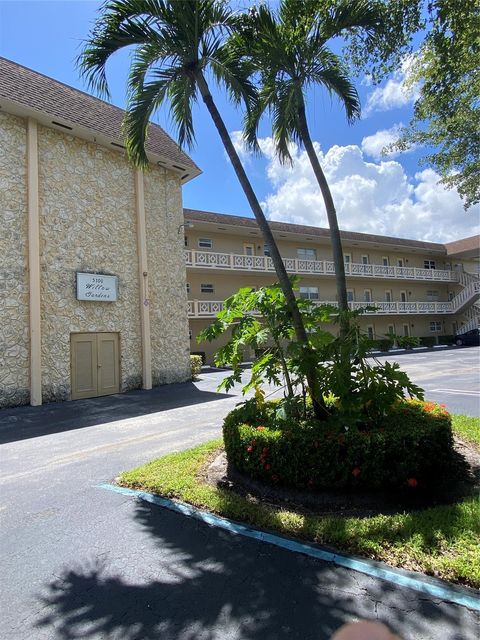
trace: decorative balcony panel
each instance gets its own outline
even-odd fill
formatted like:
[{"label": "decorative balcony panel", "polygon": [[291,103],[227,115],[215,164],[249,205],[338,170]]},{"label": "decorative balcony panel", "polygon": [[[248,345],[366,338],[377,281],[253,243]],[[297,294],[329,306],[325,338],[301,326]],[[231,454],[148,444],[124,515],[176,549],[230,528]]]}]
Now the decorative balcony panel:
[{"label": "decorative balcony panel", "polygon": [[[345,263],[345,272],[347,276],[365,278],[451,282],[459,282],[459,274],[455,271],[406,267],[401,267],[373,264]],[[187,267],[214,268],[225,270],[274,273],[273,261],[268,256],[252,256],[240,254],[218,253],[207,251],[185,250],[185,259]],[[334,261],[324,261],[293,258],[283,258],[287,272],[305,275],[335,275]]]},{"label": "decorative balcony panel", "polygon": [[[413,302],[387,302],[383,301],[367,303],[354,301],[348,303],[351,310],[365,309],[366,304],[377,308],[363,312],[368,316],[374,315],[378,316],[383,315],[432,315],[451,314],[457,312],[456,305],[452,302],[431,302],[427,301]],[[196,300],[188,302],[188,316],[191,318],[214,317],[223,307],[223,301],[206,301]],[[338,306],[336,301],[318,301],[313,304]]]}]

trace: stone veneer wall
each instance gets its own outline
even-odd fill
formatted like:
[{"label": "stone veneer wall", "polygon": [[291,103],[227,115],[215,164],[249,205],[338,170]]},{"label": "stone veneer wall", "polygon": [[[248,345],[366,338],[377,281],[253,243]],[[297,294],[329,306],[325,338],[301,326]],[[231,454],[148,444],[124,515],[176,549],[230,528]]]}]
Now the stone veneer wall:
[{"label": "stone veneer wall", "polygon": [[[39,127],[39,173],[41,241],[42,357],[42,385],[44,401],[63,400],[70,398],[70,333],[75,332],[120,332],[121,390],[137,388],[141,385],[141,350],[134,177],[133,169],[121,154],[107,150],[94,144],[45,127]],[[118,275],[119,296],[116,302],[80,301],[76,299],[76,271],[95,272]]]},{"label": "stone veneer wall", "polygon": [[26,186],[26,120],[0,112],[0,407],[29,403],[29,319],[27,221]]},{"label": "stone veneer wall", "polygon": [[188,380],[191,376],[190,369],[186,285],[186,272],[184,256],[184,237],[183,228],[179,230],[179,226],[183,224],[183,216],[180,180],[174,175],[159,167],[153,167],[145,176],[145,200],[148,264],[148,276],[152,355],[152,379],[154,385]]}]

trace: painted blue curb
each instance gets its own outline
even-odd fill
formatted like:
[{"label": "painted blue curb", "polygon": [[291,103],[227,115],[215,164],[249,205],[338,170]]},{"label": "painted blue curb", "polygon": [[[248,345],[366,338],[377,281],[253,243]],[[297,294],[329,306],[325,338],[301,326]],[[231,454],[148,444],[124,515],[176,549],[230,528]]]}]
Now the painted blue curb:
[{"label": "painted blue curb", "polygon": [[233,533],[271,544],[281,548],[335,564],[394,584],[398,586],[405,587],[424,593],[430,596],[461,605],[476,611],[480,611],[480,595],[476,596],[460,588],[450,587],[439,580],[400,570],[391,569],[378,562],[358,559],[351,556],[339,554],[311,545],[256,529],[244,524],[237,523],[201,510],[184,503],[175,501],[142,491],[130,489],[107,483],[102,483],[99,487],[151,503]]}]

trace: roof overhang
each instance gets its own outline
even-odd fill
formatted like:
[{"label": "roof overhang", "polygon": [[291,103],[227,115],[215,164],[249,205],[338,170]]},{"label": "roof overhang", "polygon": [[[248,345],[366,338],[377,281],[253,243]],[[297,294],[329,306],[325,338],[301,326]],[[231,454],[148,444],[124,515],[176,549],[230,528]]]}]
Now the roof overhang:
[{"label": "roof overhang", "polygon": [[[47,127],[99,145],[112,151],[126,154],[125,147],[121,138],[109,137],[93,129],[82,126],[77,123],[47,113],[19,103],[6,97],[0,97],[0,110],[24,118],[32,118]],[[162,155],[147,150],[147,157],[152,164],[159,166],[173,173],[179,177],[181,183],[185,184],[203,172],[195,166],[186,167]]]}]

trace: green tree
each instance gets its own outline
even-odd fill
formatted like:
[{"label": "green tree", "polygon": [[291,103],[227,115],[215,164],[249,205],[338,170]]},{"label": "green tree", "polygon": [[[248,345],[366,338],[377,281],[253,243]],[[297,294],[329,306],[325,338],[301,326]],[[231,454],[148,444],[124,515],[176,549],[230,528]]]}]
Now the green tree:
[{"label": "green tree", "polygon": [[[206,76],[224,88],[235,103],[255,104],[255,91],[249,80],[249,70],[245,62],[236,60],[223,44],[234,23],[234,16],[226,3],[218,0],[109,0],[104,5],[78,61],[80,72],[92,88],[105,97],[109,96],[106,72],[106,65],[110,57],[121,49],[130,46],[134,47],[128,83],[128,102],[124,126],[126,147],[129,157],[139,166],[147,166],[145,147],[150,117],[155,110],[166,103],[177,129],[180,144],[192,147],[195,137],[191,108],[199,93],[213,121],[261,231],[265,242],[270,248],[270,253],[293,323],[297,340],[308,354],[309,346],[307,336],[292,287],[273,235],[212,96]],[[307,376],[312,399],[318,398],[318,384],[315,373],[312,369]]]},{"label": "green tree", "polygon": [[367,0],[341,1],[332,3],[328,10],[321,10],[323,4],[318,0],[282,0],[276,13],[263,5],[252,11],[231,39],[232,48],[249,60],[260,78],[259,100],[247,114],[245,130],[246,141],[255,148],[257,144],[256,135],[260,118],[266,109],[272,114],[273,135],[279,159],[284,162],[291,161],[289,144],[292,140],[303,145],[307,153],[324,201],[329,225],[335,270],[338,305],[342,314],[341,331],[345,333],[348,329],[347,317],[348,305],[343,253],[339,228],[333,197],[313,144],[306,115],[305,94],[310,87],[318,85],[337,97],[344,108],[349,122],[354,121],[360,114],[360,104],[358,95],[348,76],[344,63],[327,45],[333,38],[341,36],[346,32],[360,29],[370,34],[376,27],[379,18],[374,5]]},{"label": "green tree", "polygon": [[377,32],[369,37],[356,33],[347,38],[346,52],[357,71],[362,72],[367,68],[374,81],[378,82],[399,65],[402,57],[413,52],[415,34],[422,33],[423,41],[414,53],[415,59],[408,81],[418,83],[419,93],[414,105],[414,113],[409,126],[403,129],[399,140],[391,148],[405,150],[417,144],[428,149],[422,162],[435,168],[448,188],[456,187],[467,208],[480,202],[480,3],[476,0],[384,0],[378,5],[382,15],[381,25]]}]

